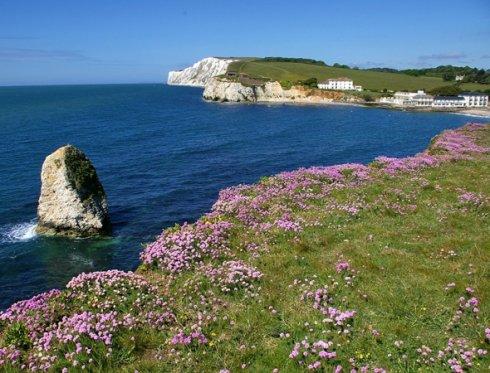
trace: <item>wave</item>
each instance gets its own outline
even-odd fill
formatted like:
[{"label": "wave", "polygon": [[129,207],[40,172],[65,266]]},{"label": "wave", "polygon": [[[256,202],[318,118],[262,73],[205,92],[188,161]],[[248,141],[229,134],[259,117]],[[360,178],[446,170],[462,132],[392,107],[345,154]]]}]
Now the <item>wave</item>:
[{"label": "wave", "polygon": [[28,241],[36,237],[37,235],[35,231],[36,226],[36,222],[34,219],[33,221],[15,224],[11,224],[0,227],[0,242],[19,242]]},{"label": "wave", "polygon": [[453,114],[465,116],[479,118],[490,118],[490,114],[483,114],[465,113],[464,112],[462,113],[454,112]]}]

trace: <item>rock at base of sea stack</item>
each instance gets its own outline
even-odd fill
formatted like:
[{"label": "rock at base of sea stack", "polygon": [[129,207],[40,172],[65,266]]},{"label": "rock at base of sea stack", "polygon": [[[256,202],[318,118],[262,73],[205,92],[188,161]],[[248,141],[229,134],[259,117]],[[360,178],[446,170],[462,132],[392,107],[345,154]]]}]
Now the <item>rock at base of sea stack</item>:
[{"label": "rock at base of sea stack", "polygon": [[67,145],[58,149],[47,157],[43,163],[41,175],[41,192],[37,211],[38,221],[36,232],[43,235],[55,235],[75,237],[85,237],[110,234],[110,227],[107,199],[103,188],[98,178],[95,168],[83,152],[71,145]]}]

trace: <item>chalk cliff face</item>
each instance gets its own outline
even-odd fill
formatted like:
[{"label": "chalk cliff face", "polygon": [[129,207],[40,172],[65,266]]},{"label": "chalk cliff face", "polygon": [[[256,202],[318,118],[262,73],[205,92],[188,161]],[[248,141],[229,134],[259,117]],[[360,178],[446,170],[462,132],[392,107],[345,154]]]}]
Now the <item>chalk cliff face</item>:
[{"label": "chalk cliff face", "polygon": [[46,158],[42,166],[41,179],[41,192],[38,207],[38,224],[36,229],[37,233],[46,235],[85,236],[104,234],[110,232],[110,226],[106,196],[97,176],[95,169],[83,152],[71,145],[67,145],[60,148]]},{"label": "chalk cliff face", "polygon": [[224,74],[227,70],[229,64],[235,60],[231,59],[225,59],[210,57],[197,62],[192,66],[180,71],[170,71],[168,77],[167,83],[170,85],[182,85],[189,86],[204,87],[210,78]]},{"label": "chalk cliff face", "polygon": [[294,86],[289,89],[284,89],[279,82],[267,82],[259,86],[246,86],[240,83],[221,78],[211,78],[205,86],[203,94],[204,99],[221,102],[285,102],[308,103],[329,103],[335,101],[351,101],[353,99],[345,97],[342,92],[328,91],[307,88],[300,86]]}]

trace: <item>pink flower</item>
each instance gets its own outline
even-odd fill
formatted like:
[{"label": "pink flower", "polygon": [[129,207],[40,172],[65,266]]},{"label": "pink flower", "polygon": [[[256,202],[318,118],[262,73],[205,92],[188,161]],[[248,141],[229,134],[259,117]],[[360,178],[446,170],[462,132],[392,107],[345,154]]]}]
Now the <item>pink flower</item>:
[{"label": "pink flower", "polygon": [[348,270],[350,268],[350,264],[346,261],[338,261],[335,267],[336,271],[340,273],[340,272]]}]

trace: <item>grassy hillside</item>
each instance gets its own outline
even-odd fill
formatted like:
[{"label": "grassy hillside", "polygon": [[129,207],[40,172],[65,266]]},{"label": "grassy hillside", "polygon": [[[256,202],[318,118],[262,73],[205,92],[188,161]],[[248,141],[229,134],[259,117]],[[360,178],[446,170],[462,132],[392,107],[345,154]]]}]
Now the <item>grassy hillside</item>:
[{"label": "grassy hillside", "polygon": [[262,179],[258,184],[224,189],[211,212],[194,224],[171,227],[144,249],[138,274],[110,271],[78,276],[62,292],[53,291],[15,305],[0,316],[0,368],[14,372],[21,366],[72,372],[84,368],[96,371],[139,372],[167,371],[182,372],[294,372],[312,370],[328,372],[383,372],[446,371],[462,369],[478,372],[489,371],[490,315],[490,200],[490,126],[471,125],[459,130],[446,132],[433,141],[429,152],[404,159],[379,158],[372,165],[348,165],[302,169]]},{"label": "grassy hillside", "polygon": [[[437,77],[416,77],[403,74],[339,68],[302,63],[282,62],[269,62],[257,60],[253,61],[248,60],[234,62],[229,67],[228,71],[234,71],[240,73],[245,73],[251,76],[256,77],[268,78],[276,81],[287,80],[291,81],[304,80],[310,78],[316,78],[320,81],[328,78],[347,77],[353,79],[355,84],[362,85],[364,89],[373,90],[408,90],[413,91],[419,89],[424,89],[426,90],[450,84]],[[465,83],[460,86],[465,90],[482,90],[489,89],[490,86],[476,83]]]}]

